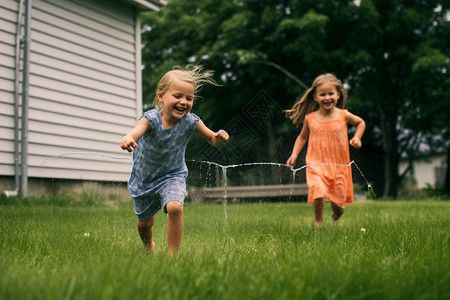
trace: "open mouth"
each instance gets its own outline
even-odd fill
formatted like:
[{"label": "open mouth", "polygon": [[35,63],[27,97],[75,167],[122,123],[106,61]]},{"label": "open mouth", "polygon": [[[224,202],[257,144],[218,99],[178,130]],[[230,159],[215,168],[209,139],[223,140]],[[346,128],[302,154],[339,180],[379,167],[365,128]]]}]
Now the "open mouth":
[{"label": "open mouth", "polygon": [[174,109],[177,110],[177,111],[182,113],[185,112],[186,108],[184,107],[176,107],[175,105]]}]

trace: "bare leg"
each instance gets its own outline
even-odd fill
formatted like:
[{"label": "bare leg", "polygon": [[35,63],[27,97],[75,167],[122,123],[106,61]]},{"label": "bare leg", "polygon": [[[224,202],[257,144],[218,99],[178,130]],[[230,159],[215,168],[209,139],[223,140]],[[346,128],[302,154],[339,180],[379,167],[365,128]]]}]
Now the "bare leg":
[{"label": "bare leg", "polygon": [[323,223],[323,217],[324,199],[322,198],[318,198],[313,201],[313,206],[315,218],[315,223],[318,228],[322,227]]},{"label": "bare leg", "polygon": [[139,234],[146,248],[150,251],[154,251],[155,247],[155,243],[152,241],[152,237],[153,227],[155,220],[155,216],[143,221],[138,220],[137,225]]},{"label": "bare leg", "polygon": [[331,206],[333,211],[332,216],[333,221],[337,221],[342,215],[344,212],[344,208],[342,208],[336,204],[332,202],[331,201]]},{"label": "bare leg", "polygon": [[178,201],[170,201],[166,206],[167,211],[168,215],[167,232],[168,238],[168,249],[169,255],[173,255],[178,256],[179,247],[181,242],[182,233],[183,229],[183,204]]}]

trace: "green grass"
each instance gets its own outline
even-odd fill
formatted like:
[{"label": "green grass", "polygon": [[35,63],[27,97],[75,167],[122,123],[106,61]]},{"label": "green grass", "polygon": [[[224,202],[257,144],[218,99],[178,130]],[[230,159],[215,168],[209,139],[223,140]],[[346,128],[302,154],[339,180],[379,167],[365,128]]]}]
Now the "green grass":
[{"label": "green grass", "polygon": [[450,224],[450,202],[432,201],[365,202],[349,206],[341,219],[334,224],[331,220],[331,209],[326,205],[324,228],[314,228],[312,206],[302,203],[227,204],[225,219],[225,206],[217,204],[186,205],[184,212],[185,225],[180,255],[177,259],[167,257],[166,216],[159,212],[156,218],[155,231],[156,253],[149,253],[144,250],[136,230],[136,222],[131,202],[101,201],[88,198],[81,201],[69,197],[65,205],[60,196],[41,200],[0,199],[0,299],[384,299],[450,299],[450,250],[449,246]]}]

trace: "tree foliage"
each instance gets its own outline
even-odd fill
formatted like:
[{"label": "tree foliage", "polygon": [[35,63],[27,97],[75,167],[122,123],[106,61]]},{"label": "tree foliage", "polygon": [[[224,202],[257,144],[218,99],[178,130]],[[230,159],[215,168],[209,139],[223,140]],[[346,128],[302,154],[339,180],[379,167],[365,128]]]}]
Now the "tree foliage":
[{"label": "tree foliage", "polygon": [[[143,73],[144,103],[151,103],[156,83],[165,72],[176,65],[183,66],[189,63],[203,64],[206,68],[216,70],[216,78],[222,87],[205,87],[193,110],[214,130],[224,127],[232,133],[229,145],[220,150],[210,149],[196,139],[188,151],[207,154],[209,158],[225,163],[252,161],[273,161],[284,163],[291,150],[297,132],[281,111],[290,107],[318,74],[332,72],[345,82],[349,89],[348,109],[364,118],[368,124],[360,156],[367,168],[383,174],[384,196],[396,197],[400,178],[398,167],[401,157],[414,158],[423,151],[442,151],[449,148],[449,126],[447,120],[450,110],[449,91],[450,43],[449,3],[441,0],[365,0],[357,1],[335,0],[242,0],[238,1],[198,0],[170,0],[160,12],[145,13],[143,19],[143,61],[145,65]],[[372,155],[370,149],[380,149],[378,157]]]}]

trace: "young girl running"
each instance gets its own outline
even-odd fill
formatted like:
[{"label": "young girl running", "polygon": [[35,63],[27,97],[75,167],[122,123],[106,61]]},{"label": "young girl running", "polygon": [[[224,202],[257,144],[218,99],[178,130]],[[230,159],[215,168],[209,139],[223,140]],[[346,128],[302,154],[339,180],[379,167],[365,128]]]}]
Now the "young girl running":
[{"label": "young girl running", "polygon": [[170,255],[177,255],[181,241],[183,226],[183,207],[186,190],[186,179],[188,172],[185,162],[185,151],[188,140],[191,134],[196,131],[214,147],[226,143],[230,136],[222,129],[215,133],[205,126],[198,116],[190,112],[194,102],[195,92],[205,83],[215,84],[211,78],[212,72],[204,71],[198,66],[189,66],[185,70],[175,69],[168,72],[162,77],[158,84],[153,104],[155,108],[144,113],[135,126],[123,139],[120,144],[121,148],[130,152],[134,149],[133,158],[133,166],[128,184],[128,188],[133,200],[135,212],[138,218],[137,225],[141,239],[148,250],[154,251],[155,245],[152,239],[153,226],[155,221],[155,215],[161,208],[168,216],[167,230],[168,240],[168,251]]},{"label": "young girl running", "polygon": [[[294,124],[298,126],[303,122],[303,127],[295,142],[291,155],[288,159],[286,165],[294,166],[300,152],[308,139],[308,145],[306,159],[306,176],[308,188],[308,203],[313,203],[316,227],[321,227],[323,223],[323,212],[324,202],[330,202],[333,211],[332,218],[335,222],[340,218],[344,211],[346,203],[353,204],[353,194],[352,177],[348,144],[358,149],[362,146],[361,139],[365,129],[365,123],[363,119],[343,109],[347,95],[340,80],[332,74],[325,74],[317,77],[309,88],[298,102],[294,104],[293,108],[285,111],[287,117],[293,120]],[[347,124],[353,125],[357,128],[353,136],[348,143],[347,128]]]}]

